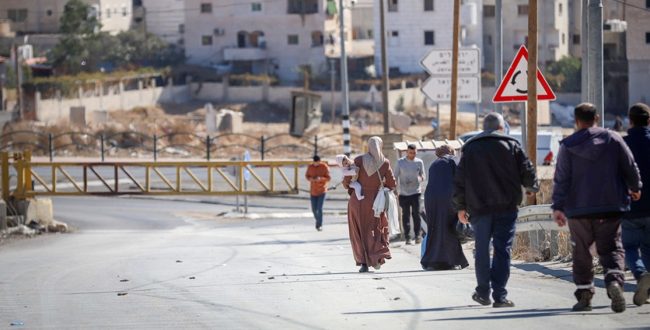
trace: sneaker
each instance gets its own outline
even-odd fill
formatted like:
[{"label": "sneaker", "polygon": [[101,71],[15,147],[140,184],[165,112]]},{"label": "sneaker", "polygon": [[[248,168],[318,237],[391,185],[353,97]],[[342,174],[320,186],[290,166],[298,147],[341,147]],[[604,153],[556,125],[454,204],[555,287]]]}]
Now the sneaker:
[{"label": "sneaker", "polygon": [[474,292],[472,296],[472,299],[482,305],[486,306],[491,304],[491,302],[489,298],[485,298],[480,296],[477,292]]},{"label": "sneaker", "polygon": [[591,302],[593,295],[592,291],[586,290],[579,290],[575,292],[575,295],[578,300],[578,302],[572,307],[572,311],[577,312],[579,312],[592,311],[592,307]]},{"label": "sneaker", "polygon": [[369,267],[365,264],[362,264],[360,269],[359,270],[360,273],[364,273],[369,271],[368,268]]},{"label": "sneaker", "polygon": [[640,278],[637,284],[637,288],[633,297],[633,301],[635,305],[640,306],[647,302],[649,296],[650,286],[650,273],[644,273]]},{"label": "sneaker", "polygon": [[620,285],[616,282],[612,282],[607,285],[607,293],[611,300],[611,310],[617,313],[621,313],[624,312],[626,308],[626,304],[625,299],[623,295],[623,291]]},{"label": "sneaker", "polygon": [[414,244],[412,239],[408,238],[407,240],[406,238],[406,243],[404,244],[408,245],[412,245]]},{"label": "sneaker", "polygon": [[422,238],[418,236],[418,237],[415,238],[415,242],[416,244],[420,244],[422,242]]},{"label": "sneaker", "polygon": [[322,226],[317,226],[316,229],[318,231],[322,231]]},{"label": "sneaker", "polygon": [[506,299],[502,301],[495,301],[492,306],[494,307],[492,308],[499,308],[514,307],[515,305],[513,302],[507,299]]}]

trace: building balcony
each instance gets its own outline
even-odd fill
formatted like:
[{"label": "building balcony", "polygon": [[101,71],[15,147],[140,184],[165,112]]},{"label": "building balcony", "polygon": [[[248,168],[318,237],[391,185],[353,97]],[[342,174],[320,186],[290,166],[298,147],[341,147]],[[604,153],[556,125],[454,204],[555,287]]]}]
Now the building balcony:
[{"label": "building balcony", "polygon": [[224,49],[224,60],[229,61],[254,61],[263,60],[269,58],[268,50],[263,48],[255,47],[249,47],[247,48],[228,48]]}]

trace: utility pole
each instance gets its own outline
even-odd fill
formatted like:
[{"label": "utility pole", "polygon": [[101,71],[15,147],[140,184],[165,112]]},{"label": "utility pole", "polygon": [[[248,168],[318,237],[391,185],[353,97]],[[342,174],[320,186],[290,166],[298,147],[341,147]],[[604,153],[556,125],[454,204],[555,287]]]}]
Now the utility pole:
[{"label": "utility pole", "polygon": [[379,0],[380,6],[379,5],[380,14],[380,37],[381,49],[382,93],[384,132],[384,134],[388,134],[390,129],[388,95],[390,87],[389,84],[389,72],[387,58],[386,32],[385,23],[385,8],[384,4],[385,0]]},{"label": "utility pole", "polygon": [[458,96],[457,90],[458,82],[458,67],[459,45],[460,23],[460,0],[454,0],[453,26],[452,53],[452,70],[451,93],[451,111],[450,130],[449,139],[453,141],[456,137],[456,131]]},{"label": "utility pole", "polygon": [[604,95],[603,91],[604,87],[603,43],[603,5],[602,0],[589,0],[589,6],[588,10],[589,14],[588,21],[589,19],[589,40],[587,56],[589,57],[588,64],[590,87],[589,91],[590,97],[590,102],[594,104],[599,111],[600,121],[600,126],[604,128]]},{"label": "utility pole", "polygon": [[[528,91],[527,114],[527,153],[536,169],[537,157],[537,75],[538,41],[538,24],[537,20],[538,10],[538,4],[537,0],[529,0],[528,33],[528,49],[529,53],[528,60],[528,76],[527,87]],[[529,204],[536,204],[534,196],[529,199]]]},{"label": "utility pole", "polygon": [[20,61],[20,55],[18,51],[18,47],[14,44],[12,47],[12,51],[14,56],[14,61],[16,80],[16,89],[18,105],[19,113],[19,118],[21,121],[24,117],[24,107],[22,91],[22,69]]},{"label": "utility pole", "polygon": [[581,11],[582,15],[581,36],[580,38],[581,46],[581,96],[582,102],[592,102],[590,92],[591,88],[590,82],[589,61],[590,59],[588,55],[589,53],[589,12],[588,8],[589,4],[589,0],[581,0]]},{"label": "utility pole", "polygon": [[351,154],[350,139],[350,123],[349,116],[350,114],[348,88],[348,76],[347,57],[345,49],[346,35],[345,29],[344,14],[345,9],[343,0],[339,0],[340,14],[339,16],[340,20],[339,24],[340,30],[340,34],[341,76],[342,104],[342,116],[343,138],[344,154],[348,156]]},{"label": "utility pole", "polygon": [[[502,0],[496,0],[495,7],[496,30],[495,45],[496,54],[495,55],[495,86],[497,89],[499,85],[500,86],[503,73],[503,27],[502,4]],[[503,113],[502,104],[497,102],[495,104],[495,111],[498,113]]]},{"label": "utility pole", "polygon": [[336,72],[335,67],[335,63],[334,59],[330,58],[329,62],[330,62],[331,85],[331,123],[332,127],[334,126],[335,122],[335,112],[336,108],[335,97],[335,74]]}]

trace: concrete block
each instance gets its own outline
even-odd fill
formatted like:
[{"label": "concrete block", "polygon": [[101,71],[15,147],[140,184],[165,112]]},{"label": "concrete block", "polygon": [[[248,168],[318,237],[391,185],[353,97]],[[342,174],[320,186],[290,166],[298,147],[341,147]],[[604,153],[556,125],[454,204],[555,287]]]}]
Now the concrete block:
[{"label": "concrete block", "polygon": [[86,126],[86,111],[85,107],[70,107],[70,116],[69,120],[72,125],[85,126]]},{"label": "concrete block", "polygon": [[223,109],[219,111],[216,117],[216,123],[217,131],[221,133],[241,133],[243,124],[243,113],[237,112],[227,109]]}]

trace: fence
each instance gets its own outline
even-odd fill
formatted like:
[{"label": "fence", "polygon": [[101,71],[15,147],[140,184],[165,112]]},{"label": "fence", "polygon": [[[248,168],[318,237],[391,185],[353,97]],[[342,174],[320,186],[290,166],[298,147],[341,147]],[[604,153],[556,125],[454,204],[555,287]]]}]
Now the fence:
[{"label": "fence", "polygon": [[[332,156],[343,151],[342,135],[338,133],[301,138],[294,137],[286,133],[267,136],[263,135],[258,136],[238,133],[230,133],[211,136],[192,133],[177,132],[161,135],[148,135],[134,131],[98,133],[76,132],[53,133],[30,131],[14,131],[0,135],[0,151],[17,152],[30,149],[34,155],[49,157],[50,161],[62,156],[99,156],[103,162],[110,157],[145,157],[150,156],[156,162],[160,156],[188,157],[199,157],[207,160],[216,159],[232,159],[234,155],[240,155],[245,151],[249,151],[252,158],[263,160],[268,158],[299,159],[311,158],[311,155]],[[358,153],[362,144],[361,135],[351,134],[353,152]],[[406,138],[418,141],[417,137],[407,135]]]}]

